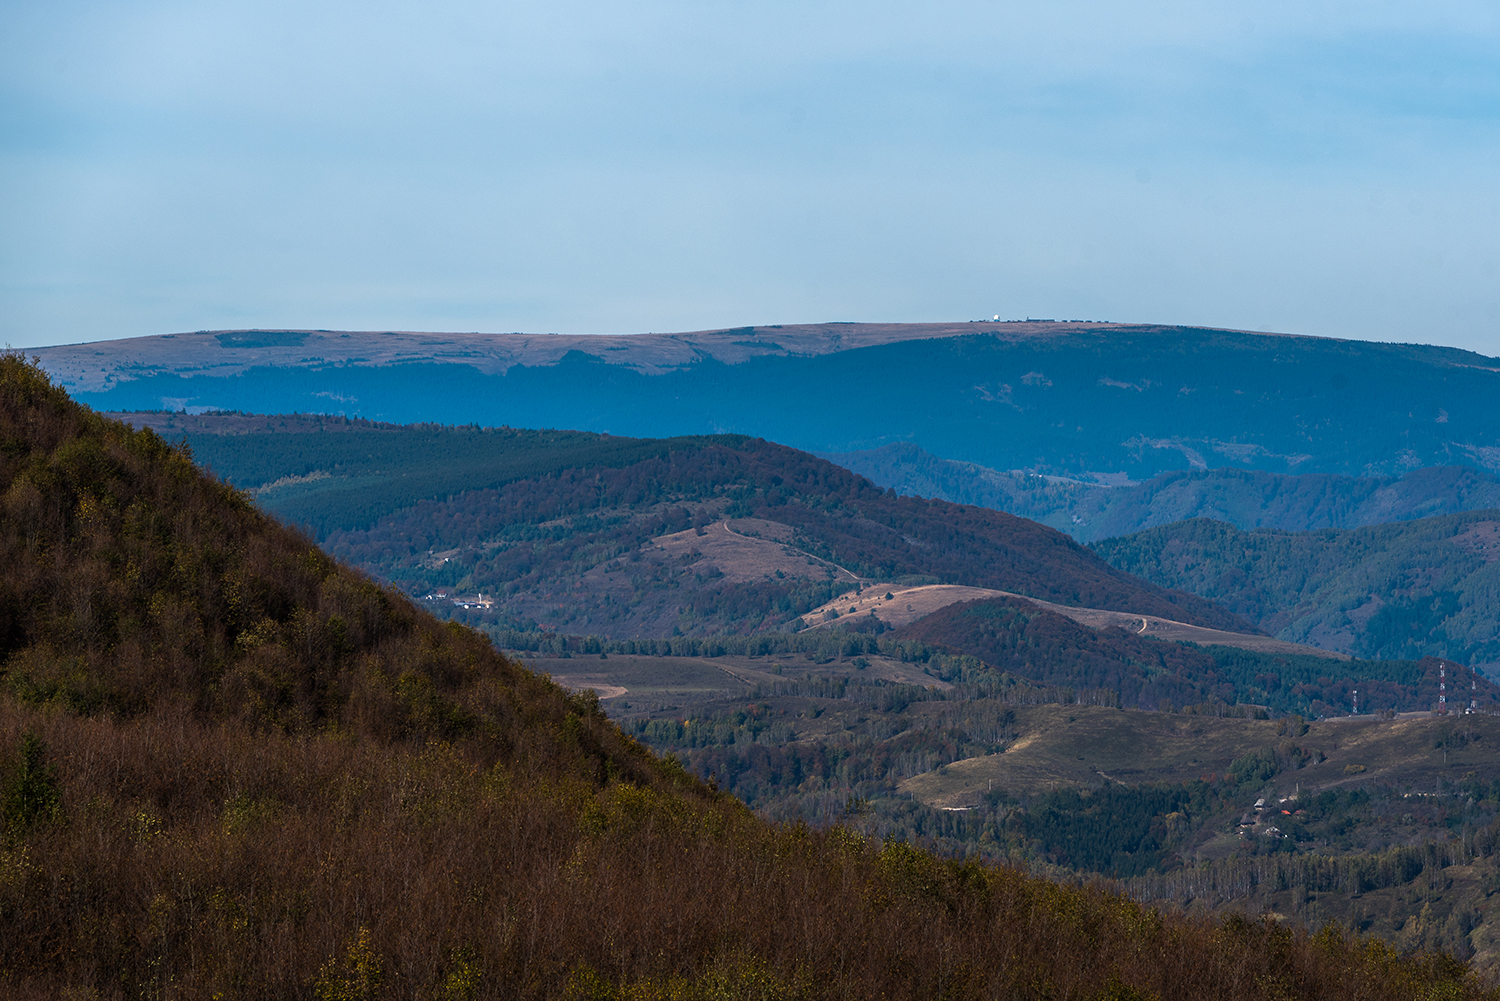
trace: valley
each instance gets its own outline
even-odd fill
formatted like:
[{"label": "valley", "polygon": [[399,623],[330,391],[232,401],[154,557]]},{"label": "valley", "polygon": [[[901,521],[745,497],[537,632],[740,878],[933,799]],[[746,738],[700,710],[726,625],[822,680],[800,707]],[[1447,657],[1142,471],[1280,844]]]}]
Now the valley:
[{"label": "valley", "polygon": [[1441,4],[641,3],[84,3],[0,5],[0,626],[0,1001],[1500,1001],[1500,150],[1500,0]]}]

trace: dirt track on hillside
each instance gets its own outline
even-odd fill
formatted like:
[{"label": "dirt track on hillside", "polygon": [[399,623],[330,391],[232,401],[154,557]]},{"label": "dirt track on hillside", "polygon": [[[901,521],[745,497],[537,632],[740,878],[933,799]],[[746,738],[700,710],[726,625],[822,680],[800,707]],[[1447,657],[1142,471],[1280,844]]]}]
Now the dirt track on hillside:
[{"label": "dirt track on hillside", "polygon": [[[1158,617],[1111,610],[1072,607],[999,590],[952,585],[929,585],[901,588],[888,584],[872,583],[864,586],[858,594],[847,594],[808,613],[803,619],[815,628],[830,628],[847,616],[873,615],[893,627],[900,627],[953,603],[999,597],[1018,598],[1092,628],[1119,627],[1137,634],[1170,641],[1227,646],[1260,652],[1305,655],[1347,660],[1347,655],[1264,636],[1227,632]],[[830,610],[837,611],[839,618],[825,618]]]}]

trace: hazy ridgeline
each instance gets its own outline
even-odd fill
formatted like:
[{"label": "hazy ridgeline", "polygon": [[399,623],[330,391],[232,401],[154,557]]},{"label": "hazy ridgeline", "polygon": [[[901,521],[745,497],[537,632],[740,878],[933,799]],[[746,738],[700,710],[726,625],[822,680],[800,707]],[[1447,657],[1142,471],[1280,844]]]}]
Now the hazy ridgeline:
[{"label": "hazy ridgeline", "polygon": [[[730,431],[820,453],[852,453],[903,441],[955,462],[1068,477],[1114,474],[1142,480],[1177,469],[1215,467],[1352,476],[1397,475],[1417,466],[1487,466],[1500,425],[1490,401],[1500,380],[1491,358],[1451,348],[1270,335],[1188,327],[964,324],[936,338],[893,324],[873,343],[864,324],[826,325],[823,332],[842,344],[803,353],[795,341],[812,327],[754,327],[688,336],[702,347],[658,356],[663,337],[568,339],[577,349],[558,354],[536,339],[503,335],[442,343],[442,335],[425,335],[392,362],[390,334],[322,332],[208,332],[132,340],[126,358],[114,358],[109,345],[42,349],[43,362],[74,379],[81,400],[102,409],[210,408],[258,413],[339,411],[376,420],[584,430],[656,438]],[[901,401],[857,415],[850,402]],[[285,338],[296,343],[266,351],[268,342]]]},{"label": "hazy ridgeline", "polygon": [[1416,469],[1399,476],[1341,475],[1307,472],[1289,473],[1232,467],[1165,471],[1141,483],[1093,482],[1086,471],[1076,474],[1084,479],[1045,476],[1025,470],[1001,470],[941,458],[907,442],[859,452],[823,456],[899,493],[1000,509],[1046,524],[1088,543],[1195,518],[1210,518],[1247,531],[1262,528],[1292,532],[1352,528],[1500,507],[1500,483],[1491,470],[1464,466],[1442,466]]}]

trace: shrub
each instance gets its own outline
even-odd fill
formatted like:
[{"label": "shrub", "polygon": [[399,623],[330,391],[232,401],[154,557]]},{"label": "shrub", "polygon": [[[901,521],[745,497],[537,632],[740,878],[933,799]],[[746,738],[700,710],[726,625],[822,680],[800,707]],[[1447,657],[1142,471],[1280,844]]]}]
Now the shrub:
[{"label": "shrub", "polygon": [[3,810],[5,822],[13,834],[23,834],[40,821],[56,819],[60,811],[60,803],[55,766],[45,763],[46,747],[34,732],[26,731],[21,738],[17,768],[5,787]]}]

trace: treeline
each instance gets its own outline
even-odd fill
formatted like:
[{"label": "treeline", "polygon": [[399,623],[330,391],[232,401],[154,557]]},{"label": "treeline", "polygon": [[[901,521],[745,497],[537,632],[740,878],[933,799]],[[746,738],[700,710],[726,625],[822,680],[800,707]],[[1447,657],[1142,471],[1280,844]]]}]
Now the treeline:
[{"label": "treeline", "polygon": [[[750,689],[749,698],[772,694],[793,694],[836,699],[868,689],[892,690],[908,688],[926,693],[922,698],[954,700],[992,699],[1015,705],[1065,704],[1119,706],[1118,690],[1061,684],[1040,684],[994,669],[972,655],[951,653],[917,640],[882,635],[825,630],[705,638],[682,636],[664,639],[624,640],[527,630],[493,628],[485,631],[501,650],[558,657],[626,655],[711,658],[729,656],[768,657],[801,655],[816,666],[845,660],[862,669],[861,658],[883,656],[922,666],[937,680],[951,684],[945,689],[893,685],[883,681],[862,682],[856,677],[795,679]],[[1182,707],[1182,711],[1218,715],[1253,715],[1256,707],[1207,702]]]},{"label": "treeline", "polygon": [[[1355,895],[1410,883],[1430,868],[1440,869],[1494,856],[1491,832],[1483,834],[1393,847],[1380,852],[1339,855],[1276,853],[1264,855],[1240,855],[1199,866],[1183,867],[1170,872],[1141,875],[1127,882],[1128,893],[1144,902],[1169,900],[1184,904],[1201,901],[1211,908],[1267,890],[1271,892],[1297,888]],[[1483,839],[1490,842],[1481,850],[1476,845]]]},{"label": "treeline", "polygon": [[[873,693],[888,692],[898,701],[890,705],[868,704],[877,715],[863,720],[841,738],[790,742],[790,719],[762,701],[694,720],[638,720],[627,723],[626,730],[665,754],[679,756],[688,770],[734,795],[768,818],[816,823],[838,822],[861,802],[885,804],[901,780],[955,761],[1001,750],[1016,736],[1016,718],[1010,706],[993,700],[949,703],[920,727],[897,715],[907,707],[898,702],[904,696],[933,698],[937,693],[909,686],[870,689]],[[921,839],[923,832],[911,830],[886,834]]]},{"label": "treeline", "polygon": [[[1360,692],[1360,712],[1407,711],[1435,706],[1439,681],[1437,660],[1384,662],[1281,655],[1215,646],[1206,648],[1139,637],[1119,629],[1094,630],[1020,600],[993,599],[950,606],[899,630],[880,633],[829,629],[703,637],[616,640],[596,635],[578,635],[480,625],[501,649],[552,656],[638,655],[664,657],[785,657],[800,654],[816,665],[878,655],[921,666],[934,678],[957,686],[949,698],[996,698],[1015,704],[1066,703],[1127,706],[1221,717],[1257,717],[1273,712],[1317,717],[1350,713],[1355,690]],[[1478,691],[1482,707],[1500,708],[1500,688],[1485,680]]]},{"label": "treeline", "polygon": [[[1163,873],[1147,873],[1118,883],[1119,889],[1145,904],[1168,903],[1207,910],[1266,909],[1274,894],[1290,900],[1294,914],[1375,930],[1404,950],[1439,950],[1467,961],[1477,952],[1469,933],[1484,923],[1485,900],[1500,888],[1500,856],[1496,850],[1496,823],[1444,839],[1391,847],[1380,851],[1332,855],[1312,853],[1245,854]],[[1409,895],[1409,901],[1379,928],[1372,928],[1361,902],[1384,891]],[[1457,890],[1447,869],[1458,866],[1480,874],[1479,885]]]},{"label": "treeline", "polygon": [[267,497],[266,507],[286,521],[307,527],[321,538],[335,531],[366,528],[380,518],[424,500],[439,500],[516,481],[555,476],[569,469],[614,469],[709,443],[732,445],[744,440],[737,436],[640,439],[564,430],[534,430],[422,424],[338,428],[337,432],[301,429],[237,434],[191,433],[185,435],[195,458],[233,486],[250,490],[283,478],[323,472],[331,477],[315,491]]},{"label": "treeline", "polygon": [[1437,791],[1414,800],[1393,788],[1336,788],[1287,801],[1299,812],[1275,816],[1288,842],[1315,841],[1335,847],[1355,847],[1357,842],[1338,838],[1389,805],[1407,813],[1428,813],[1431,824],[1444,832],[1443,837],[1373,852],[1289,853],[1249,854],[1132,881],[1129,892],[1144,900],[1170,899],[1186,904],[1200,899],[1213,906],[1259,892],[1276,892],[1293,888],[1356,895],[1411,882],[1425,871],[1469,864],[1475,860],[1500,858],[1500,780],[1486,781],[1471,773],[1456,783],[1442,783]]},{"label": "treeline", "polygon": [[[766,657],[808,654],[815,664],[867,655],[891,655],[905,662],[946,663],[940,650],[919,640],[903,641],[873,634],[848,632],[841,630],[813,630],[704,637],[683,636],[639,639],[611,639],[595,635],[577,635],[530,630],[494,629],[486,631],[501,649],[556,655],[571,654],[585,655],[614,654],[666,657],[714,657],[733,656]],[[979,660],[971,657],[967,662],[978,668]]]}]

